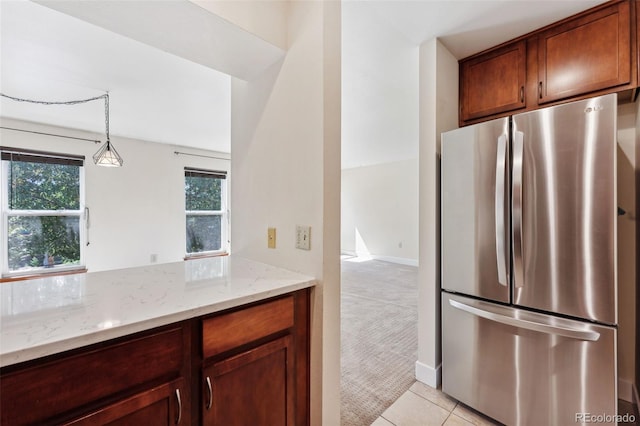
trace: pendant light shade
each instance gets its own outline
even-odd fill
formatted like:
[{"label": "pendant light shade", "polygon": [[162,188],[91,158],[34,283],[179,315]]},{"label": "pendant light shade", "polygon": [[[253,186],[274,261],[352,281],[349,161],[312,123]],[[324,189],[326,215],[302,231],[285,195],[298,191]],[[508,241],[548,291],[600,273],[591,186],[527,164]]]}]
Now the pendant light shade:
[{"label": "pendant light shade", "polygon": [[110,167],[121,167],[123,164],[123,160],[122,158],[111,144],[109,140],[93,155],[94,163],[99,166]]},{"label": "pendant light shade", "polygon": [[105,102],[105,117],[106,139],[106,143],[93,155],[94,163],[99,166],[108,167],[120,167],[124,164],[122,158],[111,144],[109,136],[109,97],[108,93],[104,96]]}]

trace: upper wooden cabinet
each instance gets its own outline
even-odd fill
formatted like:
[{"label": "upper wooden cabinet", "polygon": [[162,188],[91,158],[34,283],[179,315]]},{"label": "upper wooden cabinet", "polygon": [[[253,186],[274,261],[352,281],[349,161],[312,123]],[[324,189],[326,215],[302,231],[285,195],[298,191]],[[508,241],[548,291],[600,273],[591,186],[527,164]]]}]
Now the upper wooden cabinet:
[{"label": "upper wooden cabinet", "polygon": [[545,103],[595,91],[627,84],[631,81],[631,34],[630,3],[622,2],[567,22],[545,31],[538,35],[539,104]]},{"label": "upper wooden cabinet", "polygon": [[510,111],[525,107],[526,50],[526,45],[523,40],[503,47],[486,54],[460,63],[460,115],[464,121]]},{"label": "upper wooden cabinet", "polygon": [[460,107],[459,122],[461,126],[577,99],[637,88],[638,81],[637,20],[637,5],[635,0],[614,0],[606,3],[493,48],[459,61],[460,81]]}]

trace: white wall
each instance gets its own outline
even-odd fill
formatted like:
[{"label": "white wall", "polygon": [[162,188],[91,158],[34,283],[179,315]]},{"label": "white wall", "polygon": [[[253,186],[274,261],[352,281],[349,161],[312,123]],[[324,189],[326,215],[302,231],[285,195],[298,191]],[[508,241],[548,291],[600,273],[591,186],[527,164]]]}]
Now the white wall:
[{"label": "white wall", "polygon": [[439,168],[440,134],[445,131],[457,128],[458,108],[458,65],[457,60],[438,40],[434,39],[420,45],[420,105],[419,194],[419,222],[418,331],[418,359],[416,363],[416,379],[433,387],[439,386],[441,357],[440,340],[440,290],[439,199]]},{"label": "white wall", "polygon": [[287,1],[265,0],[245,0],[241,1],[233,0],[190,0],[190,1],[240,27],[256,35],[270,43],[283,49],[287,49],[287,34],[286,27]]},{"label": "white wall", "polygon": [[632,103],[621,105],[618,110],[617,186],[618,206],[627,211],[626,215],[618,216],[617,226],[618,252],[617,260],[618,274],[618,379],[619,397],[630,402],[632,398],[632,383],[634,383],[636,354],[635,342],[636,326],[635,322],[636,278],[636,243],[635,239],[637,222],[636,201],[637,191],[635,183],[636,159],[636,114],[640,103],[632,104]]},{"label": "white wall", "polygon": [[416,159],[418,155],[418,83],[418,46],[390,24],[389,20],[379,15],[370,1],[348,1],[343,4],[342,69],[342,168],[351,168]]},{"label": "white wall", "polygon": [[418,161],[416,159],[342,170],[341,233],[341,249],[343,253],[371,257],[389,261],[417,266],[418,252]]},{"label": "white wall", "polygon": [[[340,195],[340,2],[294,1],[289,4],[287,26],[288,50],[284,59],[259,76],[249,81],[234,79],[232,83],[232,172],[234,180],[231,197],[234,208],[232,215],[232,253],[309,274],[317,278],[318,284],[313,292],[311,335],[311,421],[313,425],[339,425],[340,399],[340,292],[339,269]],[[311,225],[311,251],[295,250],[295,225]],[[267,227],[276,227],[276,249],[267,249]]]},{"label": "white wall", "polygon": [[[228,171],[230,167],[229,161],[187,156],[175,155],[174,150],[228,158],[229,155],[113,136],[111,141],[124,160],[124,166],[120,168],[97,167],[91,157],[101,146],[94,143],[0,129],[0,143],[5,146],[81,155],[85,155],[85,186],[86,206],[90,208],[89,246],[85,247],[86,266],[90,272],[151,264],[151,254],[157,254],[157,263],[181,261],[185,256],[184,171],[185,166]],[[76,130],[2,118],[0,124],[7,127],[102,140],[105,136]]]},{"label": "white wall", "polygon": [[377,12],[370,2],[345,2],[343,7],[342,60],[342,165],[343,169],[342,188],[342,216],[341,251],[347,254],[368,254],[375,258],[417,266],[418,250],[418,218],[417,214],[418,186],[418,48]]}]

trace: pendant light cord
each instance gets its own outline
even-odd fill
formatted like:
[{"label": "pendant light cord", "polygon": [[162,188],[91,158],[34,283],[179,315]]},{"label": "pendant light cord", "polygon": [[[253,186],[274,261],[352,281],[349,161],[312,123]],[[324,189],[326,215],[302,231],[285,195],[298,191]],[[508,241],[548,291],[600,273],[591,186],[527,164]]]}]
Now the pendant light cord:
[{"label": "pendant light cord", "polygon": [[105,130],[107,142],[109,142],[110,138],[109,133],[109,95],[108,93],[98,96],[86,99],[67,101],[41,101],[15,97],[0,93],[0,96],[7,98],[14,101],[31,103],[45,105],[75,105],[89,102],[97,100],[104,99],[105,107]]}]

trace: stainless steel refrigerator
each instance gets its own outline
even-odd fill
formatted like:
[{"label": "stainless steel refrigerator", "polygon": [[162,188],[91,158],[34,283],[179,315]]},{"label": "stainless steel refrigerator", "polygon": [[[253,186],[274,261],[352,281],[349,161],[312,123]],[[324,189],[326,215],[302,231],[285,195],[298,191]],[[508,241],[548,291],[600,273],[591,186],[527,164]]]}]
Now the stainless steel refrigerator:
[{"label": "stainless steel refrigerator", "polygon": [[507,425],[572,425],[596,421],[615,424],[617,409],[617,364],[616,360],[617,316],[616,230],[616,127],[617,98],[614,94],[524,113],[443,133],[441,151],[442,390],[463,403]]}]

